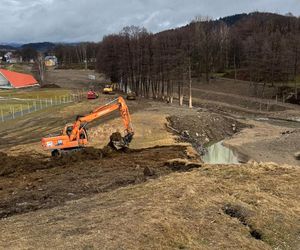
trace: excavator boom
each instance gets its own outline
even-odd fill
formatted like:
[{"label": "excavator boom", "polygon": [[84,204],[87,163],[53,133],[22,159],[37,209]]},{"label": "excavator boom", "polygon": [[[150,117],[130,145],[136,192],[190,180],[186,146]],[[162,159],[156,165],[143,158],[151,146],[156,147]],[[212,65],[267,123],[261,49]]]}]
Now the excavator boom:
[{"label": "excavator boom", "polygon": [[95,109],[90,113],[84,116],[77,116],[75,123],[72,125],[66,125],[60,136],[46,137],[42,139],[42,147],[46,150],[51,150],[53,154],[57,154],[58,151],[63,150],[75,149],[86,146],[88,142],[88,138],[87,133],[85,128],[87,124],[93,121],[117,110],[119,110],[125,129],[125,135],[122,139],[117,141],[112,138],[110,144],[115,146],[116,150],[117,149],[128,146],[132,139],[134,134],[131,122],[129,111],[124,99],[122,97],[118,97],[118,98],[109,103],[106,104]]}]

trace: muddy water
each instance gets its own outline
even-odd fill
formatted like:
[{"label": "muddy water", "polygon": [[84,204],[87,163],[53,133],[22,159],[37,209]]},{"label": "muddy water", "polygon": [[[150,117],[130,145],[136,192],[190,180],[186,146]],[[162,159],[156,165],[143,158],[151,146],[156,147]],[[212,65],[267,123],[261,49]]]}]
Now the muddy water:
[{"label": "muddy water", "polygon": [[223,145],[223,141],[218,142],[208,147],[207,150],[206,154],[202,157],[202,159],[205,163],[214,164],[239,164],[239,162],[238,158],[232,150],[228,148]]}]

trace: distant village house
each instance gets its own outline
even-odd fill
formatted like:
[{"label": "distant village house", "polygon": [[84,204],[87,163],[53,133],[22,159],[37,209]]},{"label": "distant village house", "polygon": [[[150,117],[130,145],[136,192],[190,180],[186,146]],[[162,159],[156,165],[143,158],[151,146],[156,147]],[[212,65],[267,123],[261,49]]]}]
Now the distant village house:
[{"label": "distant village house", "polygon": [[58,62],[58,60],[56,56],[46,56],[45,59],[45,66],[48,67],[52,67],[57,66]]},{"label": "distant village house", "polygon": [[15,53],[11,52],[7,52],[2,58],[2,62],[3,61],[7,63],[13,64],[16,63],[21,63],[23,61],[21,56],[17,56],[13,54]]}]

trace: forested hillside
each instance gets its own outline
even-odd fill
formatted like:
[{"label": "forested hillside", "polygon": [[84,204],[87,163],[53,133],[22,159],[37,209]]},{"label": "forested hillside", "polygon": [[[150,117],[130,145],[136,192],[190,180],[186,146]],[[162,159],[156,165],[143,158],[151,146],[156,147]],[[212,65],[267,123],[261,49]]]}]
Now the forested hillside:
[{"label": "forested hillside", "polygon": [[183,85],[188,83],[195,78],[209,83],[211,78],[220,73],[228,77],[270,84],[287,84],[297,80],[299,69],[300,37],[300,19],[291,15],[284,16],[276,14],[255,12],[248,14],[241,14],[216,20],[200,17],[187,26],[154,34],[150,33],[143,28],[133,26],[124,28],[120,33],[106,36],[99,45],[97,57],[97,69],[105,73],[114,81],[123,82],[125,88],[129,87],[139,95],[158,97],[162,95],[172,95],[175,86],[180,95]]}]

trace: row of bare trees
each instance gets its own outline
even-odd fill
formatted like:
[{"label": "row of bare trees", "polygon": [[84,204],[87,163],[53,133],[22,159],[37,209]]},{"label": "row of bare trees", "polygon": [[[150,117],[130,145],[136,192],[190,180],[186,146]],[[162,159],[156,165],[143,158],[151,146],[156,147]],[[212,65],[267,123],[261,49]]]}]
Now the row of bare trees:
[{"label": "row of bare trees", "polygon": [[138,95],[156,98],[166,98],[172,103],[175,91],[182,105],[183,88],[189,86],[191,92],[192,79],[197,78],[205,82],[209,83],[214,73],[221,72],[227,72],[229,77],[241,79],[264,84],[286,83],[297,79],[299,68],[300,38],[300,22],[299,18],[266,13],[252,13],[238,17],[234,16],[234,22],[228,18],[221,20],[213,21],[208,18],[198,18],[187,26],[154,34],[149,33],[145,29],[134,26],[124,28],[119,34],[115,34],[104,37],[103,41],[97,45],[97,70],[106,74],[112,81],[121,82],[125,91],[134,91]]},{"label": "row of bare trees", "polygon": [[71,67],[75,65],[79,67],[84,67],[86,70],[91,65],[93,69],[94,68],[97,55],[98,48],[98,44],[97,43],[89,42],[82,42],[84,43],[74,44],[73,45],[67,44],[62,44],[58,45],[52,50],[48,53],[55,55],[58,59],[59,63],[62,67]]}]

